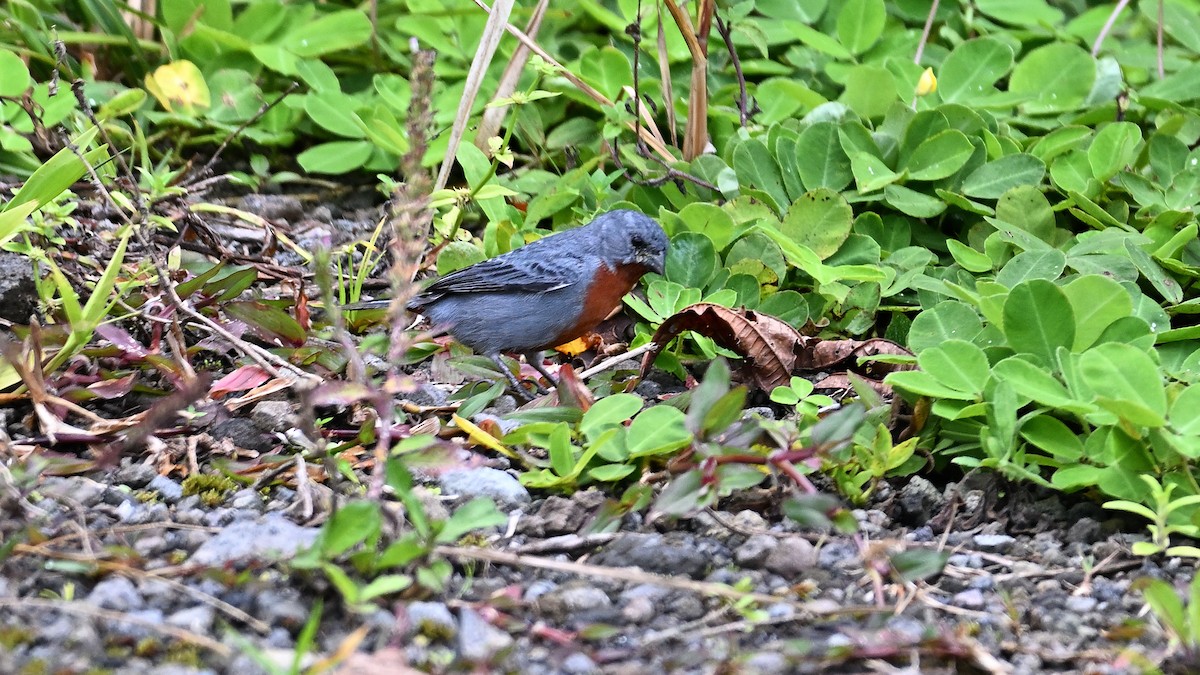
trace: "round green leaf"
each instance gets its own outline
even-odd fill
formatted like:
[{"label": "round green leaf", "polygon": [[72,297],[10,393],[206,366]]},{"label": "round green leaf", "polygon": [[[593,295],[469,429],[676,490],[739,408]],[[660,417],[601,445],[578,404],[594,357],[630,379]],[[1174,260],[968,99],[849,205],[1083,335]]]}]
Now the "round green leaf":
[{"label": "round green leaf", "polygon": [[471,241],[456,240],[447,244],[438,255],[437,262],[437,268],[438,274],[443,276],[452,272],[482,261],[487,258],[482,249]]},{"label": "round green leaf", "polygon": [[632,66],[627,56],[615,47],[608,46],[587,52],[581,57],[580,74],[582,78],[611,100],[616,100],[624,86],[632,86]]},{"label": "round green leaf", "polygon": [[1097,403],[1133,424],[1150,427],[1162,426],[1167,408],[1166,393],[1159,368],[1152,358],[1145,351],[1127,344],[1115,343],[1104,343],[1081,354],[1079,358],[1079,373],[1084,382],[1101,395]]},{"label": "round green leaf", "polygon": [[984,164],[966,177],[961,188],[963,193],[968,196],[983,199],[997,199],[1010,189],[1023,185],[1038,185],[1044,176],[1046,168],[1044,163],[1036,157],[1022,152],[1002,157],[994,161]]},{"label": "round green leaf", "polygon": [[26,65],[12,50],[0,51],[0,96],[13,97],[21,97],[32,85],[30,74]]},{"label": "round green leaf", "polygon": [[982,37],[964,42],[955,47],[943,62],[938,80],[938,91],[944,102],[968,102],[997,92],[993,84],[1009,72],[1013,65],[1013,49],[997,39]]},{"label": "round green leaf", "polygon": [[942,179],[952,175],[964,166],[974,152],[974,146],[963,132],[953,129],[947,129],[922,141],[909,158],[906,167],[909,177],[915,180],[929,181]]},{"label": "round green leaf", "polygon": [[669,280],[687,287],[704,288],[716,273],[717,265],[717,258],[712,240],[707,235],[696,232],[684,232],[672,238],[666,255],[665,268],[665,277]]},{"label": "round green leaf", "polygon": [[1172,404],[1169,417],[1173,430],[1181,434],[1200,435],[1200,385],[1193,384],[1180,393]]},{"label": "round green leaf", "polygon": [[1009,288],[1013,288],[1020,283],[1030,279],[1056,280],[1062,273],[1066,266],[1066,255],[1057,249],[1041,249],[1022,252],[1008,261],[996,276],[996,281]]},{"label": "round green leaf", "polygon": [[846,79],[844,91],[840,99],[863,119],[881,119],[899,98],[895,79],[891,72],[882,66],[864,64],[852,67]]},{"label": "round green leaf", "polygon": [[1027,95],[1032,99],[1021,107],[1028,113],[1048,113],[1074,110],[1081,105],[1089,94],[1096,76],[1096,62],[1089,53],[1077,45],[1059,42],[1053,42],[1033,50],[1015,67],[1009,80],[1010,93]]},{"label": "round green leaf", "polygon": [[934,348],[923,351],[918,358],[918,364],[921,369],[933,377],[941,384],[961,392],[980,395],[989,377],[989,364],[983,351],[973,343],[957,339],[951,339]]},{"label": "round green leaf", "polygon": [[779,209],[783,209],[789,202],[778,164],[762,142],[753,139],[739,143],[733,152],[733,166],[740,184],[760,189],[768,195]]},{"label": "round green leaf", "polygon": [[849,235],[853,224],[853,215],[852,208],[838,192],[825,188],[819,188],[802,196],[792,204],[780,228],[781,232],[791,240],[808,247],[823,261],[839,249]]},{"label": "round green leaf", "polygon": [[918,354],[928,349],[951,339],[973,340],[983,329],[982,323],[976,311],[964,303],[954,300],[946,300],[919,314],[913,321],[908,334],[908,347]]},{"label": "round green leaf", "polygon": [[996,206],[996,219],[1010,223],[1035,236],[1045,242],[1053,245],[1056,225],[1054,213],[1048,200],[1041,190],[1031,184],[1010,189],[1002,195]]},{"label": "round green leaf", "polygon": [[723,250],[728,247],[732,240],[734,231],[734,222],[731,215],[724,209],[718,206],[703,202],[693,202],[680,210],[676,220],[688,231],[703,233],[710,239],[714,248],[718,251]]},{"label": "round green leaf", "polygon": [[1097,274],[1090,274],[1076,278],[1066,285],[1062,289],[1072,307],[1076,322],[1076,335],[1072,350],[1078,352],[1090,347],[1110,325],[1120,319],[1132,316],[1133,308],[1132,298],[1120,283],[1111,278]]},{"label": "round green leaf", "polygon": [[810,190],[823,187],[838,191],[848,186],[853,179],[850,161],[842,147],[837,126],[829,122],[821,122],[808,126],[800,135],[795,147],[798,172],[805,188]]},{"label": "round green leaf", "polygon": [[627,444],[630,458],[635,458],[672,452],[685,446],[691,442],[692,434],[685,429],[685,414],[676,408],[666,405],[658,405],[642,412],[634,419],[629,428]]},{"label": "round green leaf", "polygon": [[1107,181],[1136,160],[1142,141],[1142,134],[1139,126],[1130,122],[1116,122],[1107,125],[1098,132],[1087,152],[1088,160],[1093,176],[1100,181]]},{"label": "round green leaf", "polygon": [[312,147],[299,154],[297,160],[303,169],[309,172],[316,173],[339,174],[363,167],[374,149],[371,143],[364,141],[338,141],[320,144]]},{"label": "round green leaf", "polygon": [[887,15],[884,0],[849,0],[844,3],[835,25],[839,41],[853,54],[860,54],[875,44],[882,34]]},{"label": "round green leaf", "polygon": [[1016,352],[1031,354],[1040,359],[1043,365],[1050,366],[1056,362],[1056,350],[1060,347],[1070,349],[1074,343],[1075,331],[1075,320],[1072,308],[1064,293],[1051,282],[1043,279],[1035,279],[1019,284],[1011,290],[1003,306],[1004,331],[1010,345]]}]

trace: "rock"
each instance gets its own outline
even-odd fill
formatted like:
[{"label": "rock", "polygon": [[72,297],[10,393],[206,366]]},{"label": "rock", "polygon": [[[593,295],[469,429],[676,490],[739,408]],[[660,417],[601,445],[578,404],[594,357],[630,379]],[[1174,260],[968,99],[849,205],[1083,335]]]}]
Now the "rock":
[{"label": "rock", "polygon": [[301,527],[278,516],[272,515],[253,521],[245,520],[231,524],[200,546],[190,558],[192,564],[219,567],[234,562],[263,561],[267,562],[290,559],[301,549],[312,545],[318,533],[317,528]]},{"label": "rock", "polygon": [[197,634],[207,635],[211,629],[214,621],[214,610],[206,605],[200,605],[178,611],[166,617],[165,622],[169,625],[181,628]]},{"label": "rock", "polygon": [[968,609],[980,609],[984,607],[985,602],[983,594],[979,589],[969,589],[958,593],[953,596],[952,603],[957,606]]},{"label": "rock", "polygon": [[1069,611],[1081,614],[1093,611],[1098,603],[1094,597],[1082,596],[1072,596],[1067,598],[1065,604],[1065,608]]},{"label": "rock", "polygon": [[673,532],[661,534],[628,533],[621,534],[595,555],[592,560],[597,564],[612,566],[636,566],[648,572],[671,575],[682,574],[695,578],[702,577],[711,560],[700,548],[695,538],[685,533]]},{"label": "rock", "polygon": [[579,652],[575,652],[566,658],[561,665],[562,672],[572,675],[587,675],[600,672],[593,660],[585,654]]},{"label": "rock", "polygon": [[112,478],[112,482],[119,485],[124,485],[134,489],[138,489],[146,487],[154,477],[158,475],[157,471],[152,467],[144,464],[134,463],[122,467],[116,471]]},{"label": "rock", "polygon": [[458,642],[458,656],[467,662],[480,663],[488,661],[501,652],[511,647],[514,641],[511,636],[489,624],[473,609],[465,607],[460,610]]},{"label": "rock", "polygon": [[477,497],[490,497],[500,506],[514,507],[529,503],[531,499],[528,491],[518,480],[508,473],[488,467],[478,467],[466,469],[456,469],[442,474],[439,479],[440,488],[447,494],[457,496],[464,501]]},{"label": "rock", "polygon": [[305,209],[300,199],[292,195],[273,195],[260,193],[244,195],[241,200],[242,208],[267,220],[294,223],[305,218]]},{"label": "rock", "polygon": [[626,621],[636,624],[645,624],[652,620],[657,614],[657,608],[654,602],[650,598],[644,597],[635,597],[628,601],[621,609],[621,615]]},{"label": "rock", "polygon": [[298,630],[310,617],[310,607],[301,600],[301,592],[295,588],[283,587],[264,589],[256,599],[257,615],[259,619],[272,626],[281,626],[292,631]]},{"label": "rock", "polygon": [[129,640],[141,640],[153,636],[160,635],[150,627],[164,623],[164,614],[161,609],[153,608],[148,608],[122,613],[132,620],[117,620],[104,623],[101,627],[108,633]]},{"label": "rock", "polygon": [[1103,529],[1101,523],[1094,519],[1087,517],[1083,517],[1073,523],[1065,534],[1065,541],[1069,543],[1078,543],[1089,544],[1097,542],[1103,538]]},{"label": "rock", "polygon": [[449,609],[444,603],[436,602],[418,602],[410,602],[406,608],[409,624],[409,636],[416,635],[422,635],[432,640],[450,640],[458,636],[458,624]]},{"label": "rock", "polygon": [[437,386],[429,383],[423,383],[418,386],[417,390],[408,394],[408,400],[413,403],[420,406],[439,406],[446,405],[448,401],[448,395],[444,390]]},{"label": "rock", "polygon": [[262,495],[250,488],[244,488],[231,495],[229,503],[231,508],[236,509],[245,509],[259,511],[263,511],[264,503]]},{"label": "rock", "polygon": [[250,419],[243,417],[234,417],[218,421],[210,427],[208,433],[216,440],[229,440],[235,447],[263,453],[273,450],[277,444],[274,438],[260,430]]},{"label": "rock", "polygon": [[793,579],[801,576],[808,570],[817,566],[818,562],[818,554],[814,546],[808,541],[801,537],[787,537],[779,541],[776,547],[770,552],[765,561],[764,566],[770,571],[789,579]]},{"label": "rock", "polygon": [[261,431],[282,433],[297,427],[299,421],[292,405],[286,401],[261,401],[255,405],[250,414],[250,419]]},{"label": "rock", "polygon": [[576,501],[558,496],[550,496],[544,500],[536,513],[521,520],[522,532],[536,536],[550,536],[577,532],[583,525],[590,513],[584,510],[583,506]]},{"label": "rock", "polygon": [[984,552],[1003,553],[1011,548],[1012,544],[1016,541],[1014,537],[1002,534],[979,534],[974,537],[975,546]]},{"label": "rock", "polygon": [[897,511],[896,518],[901,522],[911,524],[925,524],[944,508],[945,500],[941,492],[929,481],[919,476],[909,476],[905,485],[900,489],[896,501]]},{"label": "rock", "polygon": [[101,608],[124,612],[141,609],[145,603],[141,595],[130,580],[122,576],[110,576],[98,582],[86,599],[87,602]]},{"label": "rock", "polygon": [[19,325],[28,325],[33,314],[38,300],[33,265],[30,258],[16,253],[0,251],[0,318]]},{"label": "rock", "polygon": [[161,475],[156,474],[149,482],[146,487],[151,490],[156,491],[165,502],[172,504],[176,503],[183,498],[183,489],[181,484],[171,479]]},{"label": "rock", "polygon": [[762,568],[768,557],[779,545],[779,541],[776,537],[765,534],[759,534],[748,537],[741,546],[734,548],[734,560],[739,566],[749,569],[758,569]]},{"label": "rock", "polygon": [[90,507],[100,503],[108,487],[102,483],[81,476],[63,477],[52,477],[47,478],[38,490],[44,495],[60,502],[68,499],[86,507]]},{"label": "rock", "polygon": [[564,584],[555,590],[538,597],[537,604],[539,610],[547,615],[561,620],[565,620],[576,614],[603,608],[611,607],[612,603],[607,594],[602,590],[583,581],[574,581]]},{"label": "rock", "polygon": [[760,651],[751,655],[741,663],[741,668],[744,672],[755,673],[761,675],[773,675],[791,672],[788,659],[780,653],[771,651]]}]

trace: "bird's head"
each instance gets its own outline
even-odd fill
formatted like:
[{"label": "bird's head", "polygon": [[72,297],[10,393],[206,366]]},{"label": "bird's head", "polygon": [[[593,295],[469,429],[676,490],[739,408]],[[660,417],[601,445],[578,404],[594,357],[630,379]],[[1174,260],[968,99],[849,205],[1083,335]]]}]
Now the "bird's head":
[{"label": "bird's head", "polygon": [[605,260],[618,266],[631,265],[638,265],[660,274],[664,272],[665,256],[668,244],[668,239],[662,227],[654,220],[641,213],[630,210],[615,210],[598,216],[593,224],[600,229],[603,243],[602,254]]}]

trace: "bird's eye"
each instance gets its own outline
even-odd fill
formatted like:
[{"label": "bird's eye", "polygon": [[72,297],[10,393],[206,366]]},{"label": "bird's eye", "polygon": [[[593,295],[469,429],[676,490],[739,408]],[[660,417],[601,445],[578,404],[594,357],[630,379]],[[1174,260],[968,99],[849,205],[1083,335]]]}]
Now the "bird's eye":
[{"label": "bird's eye", "polygon": [[631,238],[631,243],[634,247],[639,248],[644,247],[646,244],[645,240],[639,235],[633,235]]}]

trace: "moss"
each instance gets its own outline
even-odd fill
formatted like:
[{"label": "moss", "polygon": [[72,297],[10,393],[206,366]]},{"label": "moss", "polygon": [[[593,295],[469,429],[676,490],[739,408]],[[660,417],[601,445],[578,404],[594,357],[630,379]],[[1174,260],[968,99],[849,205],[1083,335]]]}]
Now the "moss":
[{"label": "moss", "polygon": [[198,495],[205,506],[214,507],[223,503],[228,496],[238,489],[238,483],[227,476],[207,474],[193,474],[182,481],[183,492],[185,496]]},{"label": "moss", "polygon": [[22,626],[0,626],[0,647],[7,651],[11,651],[20,646],[32,643],[36,638],[36,634],[32,629]]},{"label": "moss", "polygon": [[48,664],[43,659],[34,659],[25,663],[21,668],[17,675],[46,675],[50,672]]},{"label": "moss", "polygon": [[166,660],[170,662],[198,669],[202,668],[204,665],[200,649],[196,645],[185,643],[176,643],[167,650]]}]

